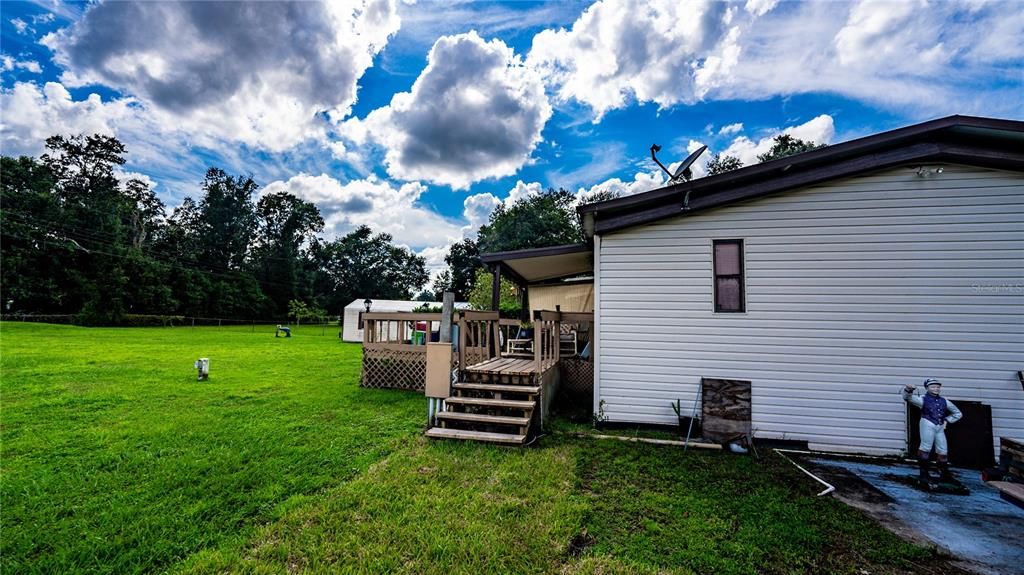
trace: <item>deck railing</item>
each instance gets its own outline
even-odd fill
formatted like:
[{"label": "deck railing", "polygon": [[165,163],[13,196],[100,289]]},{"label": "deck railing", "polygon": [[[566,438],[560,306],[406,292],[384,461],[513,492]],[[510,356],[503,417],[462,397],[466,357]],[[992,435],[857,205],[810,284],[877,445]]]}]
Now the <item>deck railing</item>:
[{"label": "deck railing", "polygon": [[543,311],[534,311],[534,357],[537,373],[542,372],[546,365],[557,363],[560,351],[560,330],[561,312]]},{"label": "deck railing", "polygon": [[394,388],[420,391],[424,389],[426,373],[426,342],[431,341],[432,333],[440,329],[442,313],[394,312],[366,312],[361,315],[364,323],[362,386],[374,388]]},{"label": "deck railing", "polygon": [[[362,382],[363,387],[404,389],[421,391],[425,389],[427,344],[434,339],[433,334],[440,330],[442,314],[410,312],[368,312],[361,315],[364,325]],[[458,328],[457,351],[452,359],[461,368],[509,355],[507,344],[519,334],[520,321],[500,318],[497,312],[475,311],[462,311],[457,314]],[[534,316],[532,350],[519,350],[515,357],[523,357],[522,352],[532,353],[536,371],[541,373],[559,363],[562,358],[561,338],[573,329],[589,334],[592,330],[593,314],[555,311],[535,311]]]},{"label": "deck railing", "polygon": [[[469,366],[509,354],[507,343],[516,338],[521,325],[517,320],[500,318],[497,311],[461,311],[457,322],[459,326],[458,361],[460,366]],[[558,362],[561,354],[561,340],[564,329],[571,325],[578,332],[580,326],[586,325],[588,331],[593,321],[593,313],[585,313],[539,310],[534,312],[533,327],[532,355],[539,372]]]},{"label": "deck railing", "polygon": [[502,345],[514,336],[519,324],[517,320],[500,318],[498,312],[482,311],[459,311],[458,324],[458,362],[460,366],[472,365],[503,355]]}]

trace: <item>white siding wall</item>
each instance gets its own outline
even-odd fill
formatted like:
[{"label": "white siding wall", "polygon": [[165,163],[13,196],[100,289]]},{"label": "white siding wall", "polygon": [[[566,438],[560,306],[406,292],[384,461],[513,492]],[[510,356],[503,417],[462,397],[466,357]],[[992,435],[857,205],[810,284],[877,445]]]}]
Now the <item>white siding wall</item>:
[{"label": "white siding wall", "polygon": [[[983,401],[993,406],[994,434],[1024,440],[1024,392],[1014,373],[1024,368],[1024,178],[1023,174],[947,165],[943,174],[921,179],[911,168],[889,170],[601,236],[598,249],[599,394],[609,421],[675,423],[670,402],[678,398],[691,406],[701,377],[751,380],[755,436],[807,440],[814,449],[883,453],[905,450],[905,408],[897,393],[904,383],[919,385],[927,376],[942,379],[946,397]],[[712,239],[744,239],[746,314],[713,314]]]}]

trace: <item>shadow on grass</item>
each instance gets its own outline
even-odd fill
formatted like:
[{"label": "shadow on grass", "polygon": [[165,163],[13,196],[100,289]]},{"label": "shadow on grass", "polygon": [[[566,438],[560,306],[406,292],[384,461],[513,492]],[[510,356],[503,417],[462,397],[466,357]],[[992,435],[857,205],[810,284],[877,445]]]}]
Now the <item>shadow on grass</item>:
[{"label": "shadow on grass", "polygon": [[677,448],[559,436],[546,438],[540,448],[520,449],[470,443],[417,441],[352,481],[288,512],[281,521],[267,526],[243,548],[210,551],[193,558],[183,571],[193,573],[278,571],[435,574],[520,573],[609,574],[613,573],[730,574],[797,573],[901,573],[956,572],[932,552],[903,542],[856,511],[830,498],[815,498],[813,485],[776,455],[759,460],[718,452],[691,451],[685,455]]}]

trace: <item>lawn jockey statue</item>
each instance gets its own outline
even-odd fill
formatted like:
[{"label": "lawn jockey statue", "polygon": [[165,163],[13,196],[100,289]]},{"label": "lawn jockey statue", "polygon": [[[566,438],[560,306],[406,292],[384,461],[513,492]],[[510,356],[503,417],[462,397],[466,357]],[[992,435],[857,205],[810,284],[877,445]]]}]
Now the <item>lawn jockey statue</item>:
[{"label": "lawn jockey statue", "polygon": [[929,462],[931,450],[935,449],[942,481],[952,481],[948,461],[948,446],[944,430],[947,424],[953,423],[961,419],[962,413],[953,403],[940,396],[941,384],[938,380],[929,378],[922,383],[928,393],[921,395],[914,395],[914,385],[906,385],[902,391],[903,400],[921,408],[920,428],[920,444],[917,454],[919,466],[920,480],[924,485],[932,485],[929,473]]}]

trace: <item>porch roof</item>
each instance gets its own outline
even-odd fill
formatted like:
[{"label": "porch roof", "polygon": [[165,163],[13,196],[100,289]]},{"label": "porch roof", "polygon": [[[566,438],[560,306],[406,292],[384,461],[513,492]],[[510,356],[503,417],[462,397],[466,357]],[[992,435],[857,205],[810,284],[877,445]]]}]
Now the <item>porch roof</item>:
[{"label": "porch roof", "polygon": [[502,275],[508,277],[518,284],[524,286],[544,281],[593,273],[593,257],[592,246],[585,244],[570,244],[558,246],[501,252],[485,253],[480,256],[481,261],[490,266],[500,265]]}]

